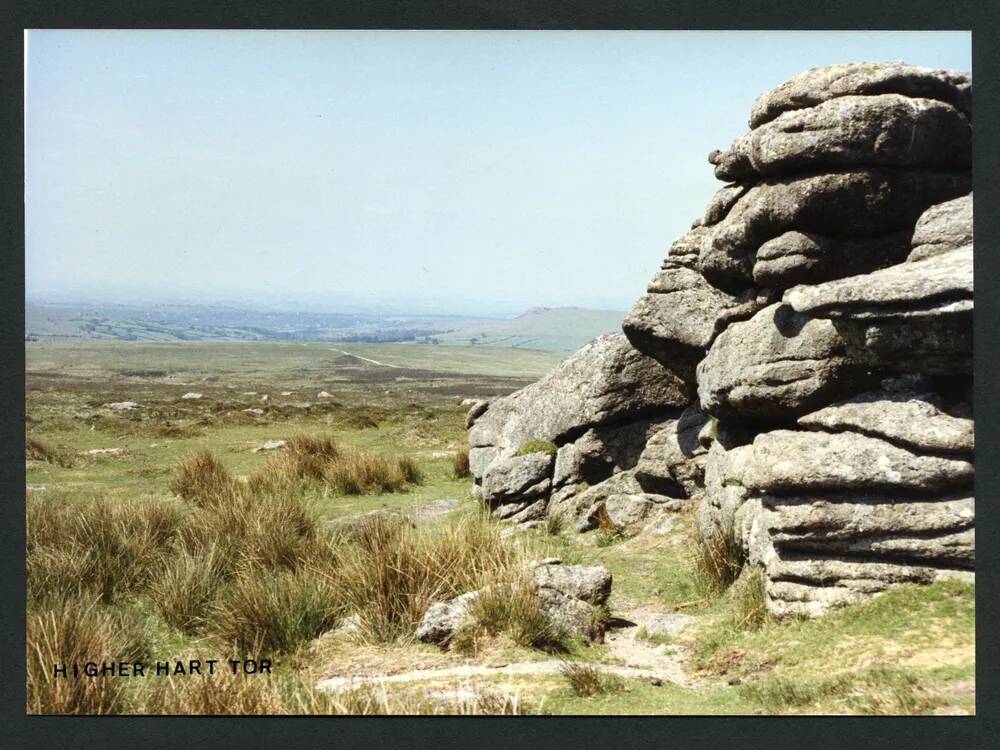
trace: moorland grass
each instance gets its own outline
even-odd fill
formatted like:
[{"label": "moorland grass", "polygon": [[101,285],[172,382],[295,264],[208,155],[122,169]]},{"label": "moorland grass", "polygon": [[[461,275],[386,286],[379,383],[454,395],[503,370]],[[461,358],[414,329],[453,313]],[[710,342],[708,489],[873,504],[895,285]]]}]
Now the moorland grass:
[{"label": "moorland grass", "polygon": [[129,620],[125,611],[116,611],[91,600],[73,597],[56,601],[46,608],[29,611],[27,625],[27,711],[33,714],[103,714],[124,712],[128,707],[127,680],[81,677],[77,680],[68,673],[65,678],[55,675],[55,665],[66,665],[69,671],[75,663],[81,667],[88,662],[140,662],[149,656],[149,636],[137,622]]},{"label": "moorland grass", "polygon": [[450,647],[458,652],[475,654],[483,640],[505,634],[517,645],[549,652],[564,652],[568,650],[570,637],[566,630],[548,616],[544,610],[538,593],[525,569],[514,571],[505,571],[507,578],[491,582],[484,586],[470,608],[468,623],[459,630],[452,639]]},{"label": "moorland grass", "polygon": [[603,693],[617,692],[625,688],[625,683],[620,677],[605,672],[594,666],[577,662],[565,662],[559,669],[574,694],[581,697],[589,697]]},{"label": "moorland grass", "polygon": [[463,448],[455,453],[452,464],[452,476],[456,479],[471,478],[471,473],[469,459],[469,452],[468,448]]},{"label": "moorland grass", "polygon": [[745,564],[745,555],[731,525],[724,528],[715,527],[710,534],[703,534],[699,523],[691,524],[687,548],[690,552],[689,565],[695,585],[705,595],[711,596],[720,594],[730,587],[738,578]]},{"label": "moorland grass", "polygon": [[508,580],[521,561],[517,550],[501,539],[498,525],[483,515],[472,514],[439,529],[413,528],[398,516],[374,515],[345,542],[334,549],[337,574],[348,604],[358,617],[364,636],[375,642],[388,642],[410,638],[429,605],[481,587],[487,580]]},{"label": "moorland grass", "polygon": [[27,460],[45,462],[57,465],[66,468],[73,466],[73,461],[71,456],[64,450],[53,446],[34,437],[28,436],[25,442],[25,456]]},{"label": "moorland grass", "polygon": [[391,458],[348,446],[338,446],[331,437],[299,435],[289,439],[284,450],[271,458],[249,481],[258,490],[285,486],[299,481],[324,483],[340,495],[381,494],[404,491],[409,487],[423,482],[423,474],[413,460],[407,456]]}]

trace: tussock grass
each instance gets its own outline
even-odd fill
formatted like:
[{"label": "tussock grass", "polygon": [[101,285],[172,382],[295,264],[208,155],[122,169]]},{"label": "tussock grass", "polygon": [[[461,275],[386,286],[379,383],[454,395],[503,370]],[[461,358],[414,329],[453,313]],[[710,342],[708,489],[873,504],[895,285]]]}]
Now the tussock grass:
[{"label": "tussock grass", "polygon": [[[27,712],[33,714],[106,714],[123,712],[128,706],[127,680],[82,676],[78,679],[72,677],[72,665],[93,662],[141,661],[149,656],[148,634],[138,625],[124,616],[92,601],[72,598],[63,600],[45,608],[29,613],[27,624]],[[68,677],[57,677],[53,669],[56,664],[67,664]]]},{"label": "tussock grass", "polygon": [[284,451],[272,457],[262,469],[250,478],[249,484],[257,493],[304,481],[324,482],[340,494],[349,495],[378,494],[405,491],[408,486],[422,483],[423,475],[414,461],[408,457],[389,458],[350,447],[339,447],[332,438],[301,435],[289,439]]},{"label": "tussock grass", "polygon": [[150,591],[163,619],[170,625],[187,634],[199,633],[205,629],[209,610],[217,590],[225,580],[225,566],[216,551],[216,547],[212,546],[205,550],[192,551],[182,548],[174,553],[151,583]]},{"label": "tussock grass", "polygon": [[326,548],[318,533],[318,526],[313,512],[298,492],[257,492],[245,486],[237,489],[220,502],[193,512],[190,523],[182,530],[182,544],[191,552],[216,548],[218,557],[225,562],[227,576],[242,567],[255,566],[294,569],[323,557]]},{"label": "tussock grass", "polygon": [[185,510],[176,503],[147,500],[125,503],[111,503],[98,498],[63,505],[57,497],[32,495],[27,498],[27,558],[29,599],[37,600],[89,592],[97,595],[107,604],[119,596],[142,588],[161,564],[185,522]]},{"label": "tussock grass", "polygon": [[564,652],[568,650],[569,634],[550,619],[544,612],[539,596],[526,571],[520,570],[515,572],[508,572],[508,579],[494,582],[484,587],[470,609],[470,625],[460,629],[453,638],[452,647],[459,652],[476,653],[481,635],[495,636],[505,632],[517,645],[552,652]]},{"label": "tussock grass", "polygon": [[745,564],[745,555],[735,535],[735,530],[731,527],[723,529],[717,528],[708,536],[701,533],[700,526],[696,523],[691,526],[688,548],[690,552],[689,564],[696,587],[705,595],[717,595],[729,588],[738,578]]},{"label": "tussock grass", "polygon": [[65,468],[69,468],[73,466],[73,459],[67,452],[33,437],[27,437],[25,443],[25,455],[27,460],[45,462],[53,464]]},{"label": "tussock grass", "polygon": [[215,632],[243,653],[290,653],[334,626],[342,614],[339,592],[331,578],[305,570],[291,571],[257,569],[240,575],[224,589],[211,615]]},{"label": "tussock grass", "polygon": [[607,547],[626,539],[622,532],[614,523],[610,517],[604,505],[600,505],[595,513],[595,519],[597,527],[597,531],[595,539],[595,544],[599,547]]},{"label": "tussock grass", "polygon": [[174,715],[277,715],[295,713],[306,713],[318,704],[319,697],[301,702],[296,701],[283,694],[273,679],[259,675],[234,675],[226,668],[213,675],[170,677],[157,681],[147,695],[144,704],[135,713]]},{"label": "tussock grass", "polygon": [[401,491],[409,484],[418,483],[421,479],[420,472],[410,458],[391,459],[357,450],[343,452],[339,459],[328,466],[324,478],[338,493],[348,495],[380,494]]},{"label": "tussock grass", "polygon": [[469,478],[471,474],[469,459],[469,452],[468,448],[463,448],[455,453],[452,464],[452,474],[453,478],[458,479]]},{"label": "tussock grass", "polygon": [[562,533],[566,526],[566,514],[559,512],[551,512],[545,517],[544,525],[545,531],[548,536],[558,536]]},{"label": "tussock grass", "polygon": [[814,713],[820,705],[837,706],[841,709],[868,715],[915,715],[931,713],[940,702],[927,691],[918,675],[909,670],[881,665],[857,672],[802,680],[774,677],[740,686],[742,695],[756,703],[767,713],[784,713],[812,709]]},{"label": "tussock grass", "polygon": [[520,560],[518,553],[500,538],[498,525],[483,515],[471,515],[440,529],[412,528],[399,518],[387,515],[375,515],[354,532],[350,541],[335,548],[336,565],[340,583],[348,603],[358,616],[365,636],[375,642],[388,642],[410,637],[430,604],[481,587],[484,580],[505,580]]},{"label": "tussock grass", "polygon": [[730,626],[736,630],[757,630],[771,619],[766,607],[766,576],[762,567],[755,566],[751,568],[744,568],[743,572],[731,587],[731,594],[733,601],[730,613]]},{"label": "tussock grass", "polygon": [[618,676],[606,673],[594,666],[575,662],[566,662],[560,667],[560,671],[574,693],[582,697],[588,697],[603,693],[615,692],[624,689],[624,681]]},{"label": "tussock grass", "polygon": [[366,686],[335,694],[318,691],[309,683],[283,683],[274,677],[232,675],[227,672],[209,676],[166,679],[151,692],[141,712],[155,714],[212,715],[522,715],[529,712],[528,707],[515,695],[480,689],[468,696],[434,700],[425,693],[417,691],[403,691],[391,693],[383,687]]},{"label": "tussock grass", "polygon": [[171,490],[184,499],[205,506],[226,499],[235,491],[235,481],[223,464],[217,460],[211,452],[206,450],[194,454],[184,459],[179,466],[177,474],[171,485]]},{"label": "tussock grass", "polygon": [[412,692],[390,695],[387,690],[367,686],[339,694],[330,700],[334,710],[327,712],[348,715],[523,715],[530,713],[528,707],[520,700],[519,696],[482,689],[478,689],[470,696],[433,700],[425,694]]}]

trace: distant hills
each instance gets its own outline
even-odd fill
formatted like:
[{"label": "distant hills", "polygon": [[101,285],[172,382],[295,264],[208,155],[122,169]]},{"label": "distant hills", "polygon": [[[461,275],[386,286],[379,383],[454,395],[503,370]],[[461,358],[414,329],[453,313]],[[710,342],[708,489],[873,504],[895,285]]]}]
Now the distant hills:
[{"label": "distant hills", "polygon": [[621,311],[595,310],[576,307],[540,308],[532,309],[513,319],[473,324],[451,332],[433,335],[432,339],[442,344],[529,348],[563,352],[572,352],[595,337],[604,333],[620,331],[625,314]]},{"label": "distant hills", "polygon": [[249,309],[219,305],[165,304],[139,305],[63,304],[27,302],[25,340],[108,340],[158,342],[183,341],[323,341],[380,343],[403,343],[526,348],[569,353],[601,333],[620,330],[624,312],[569,307],[532,309],[514,319],[428,314],[403,315],[357,314]]}]

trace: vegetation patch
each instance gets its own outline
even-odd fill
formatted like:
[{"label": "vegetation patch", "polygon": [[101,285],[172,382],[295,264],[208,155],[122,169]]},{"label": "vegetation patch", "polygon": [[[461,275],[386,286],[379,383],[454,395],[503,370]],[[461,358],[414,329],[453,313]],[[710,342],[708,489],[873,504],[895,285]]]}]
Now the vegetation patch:
[{"label": "vegetation patch", "polygon": [[498,525],[483,514],[469,515],[455,523],[433,530],[422,528],[414,529],[399,517],[379,514],[373,516],[346,542],[334,548],[336,574],[349,606],[357,614],[364,636],[375,642],[390,642],[411,637],[429,605],[482,587],[484,581],[508,581],[520,561],[519,553],[500,538]]},{"label": "vegetation patch", "polygon": [[623,690],[625,686],[624,680],[617,676],[606,672],[593,665],[576,662],[566,662],[561,666],[560,671],[575,695],[583,697],[589,697],[604,693],[617,692]]},{"label": "vegetation patch", "polygon": [[264,467],[250,478],[250,485],[257,491],[264,491],[301,481],[325,483],[340,495],[380,494],[404,491],[409,487],[424,482],[424,476],[414,461],[407,456],[390,458],[351,447],[339,447],[331,437],[299,435],[289,439],[284,450],[272,457]]},{"label": "vegetation patch", "polygon": [[516,451],[515,456],[523,456],[535,453],[542,453],[553,457],[558,451],[558,447],[552,442],[539,439],[533,439],[526,442]]},{"label": "vegetation patch", "polygon": [[463,448],[455,453],[452,464],[452,476],[456,479],[462,479],[471,477],[471,473],[469,459],[469,452],[468,448]]},{"label": "vegetation patch", "polygon": [[470,623],[459,631],[453,639],[459,639],[451,645],[455,650],[476,653],[480,633],[493,637],[502,634],[509,636],[513,642],[520,646],[551,652],[564,652],[569,650],[570,637],[566,631],[551,621],[544,611],[537,592],[527,573],[522,570],[514,571],[507,570],[508,579],[494,582],[484,587],[472,606],[470,612]]},{"label": "vegetation patch", "polygon": [[51,445],[33,437],[27,437],[25,444],[25,454],[27,460],[45,462],[68,468],[73,465],[72,457],[64,450]]},{"label": "vegetation patch", "polygon": [[688,545],[690,552],[689,562],[693,578],[698,588],[706,595],[716,595],[724,591],[736,581],[745,565],[745,555],[732,527],[714,529],[712,534],[704,535],[698,523],[691,524],[691,533]]}]

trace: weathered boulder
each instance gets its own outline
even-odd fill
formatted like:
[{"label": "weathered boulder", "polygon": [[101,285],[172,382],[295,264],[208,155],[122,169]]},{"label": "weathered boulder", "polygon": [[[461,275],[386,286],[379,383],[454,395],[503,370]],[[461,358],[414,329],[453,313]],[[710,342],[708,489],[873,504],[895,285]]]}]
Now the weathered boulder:
[{"label": "weathered boulder", "polygon": [[828,100],[813,107],[786,111],[737,140],[728,151],[714,157],[716,178],[727,181],[757,180],[761,177],[825,167],[885,166],[898,167],[925,167],[933,169],[962,169],[971,166],[971,125],[965,115],[949,104],[931,99],[913,98],[896,94],[874,96],[849,95]]},{"label": "weathered boulder", "polygon": [[142,405],[133,401],[123,401],[121,402],[116,402],[104,404],[105,407],[115,411],[127,411],[145,408]]},{"label": "weathered boulder", "polygon": [[973,247],[966,246],[917,261],[898,264],[872,273],[812,286],[799,286],[787,291],[783,300],[795,310],[817,318],[832,319],[843,336],[850,354],[857,361],[893,372],[913,372],[927,374],[972,373]]},{"label": "weathered boulder", "polygon": [[890,233],[912,227],[917,218],[930,206],[968,193],[972,186],[968,172],[940,172],[882,169],[875,168],[841,171],[796,177],[771,179],[753,186],[732,208],[724,220],[711,228],[703,241],[700,256],[700,270],[710,284],[735,294],[751,286],[755,252],[763,243],[789,231],[835,236],[864,236]]},{"label": "weathered boulder", "polygon": [[706,457],[704,481],[705,489],[698,507],[698,527],[702,538],[710,538],[718,534],[729,535],[737,526],[736,517],[740,509],[749,499],[751,492],[742,482],[747,462],[752,456],[752,448],[748,446],[739,446],[727,449],[717,441],[709,449]]},{"label": "weathered boulder", "polygon": [[817,617],[842,606],[859,603],[894,586],[907,583],[925,584],[950,578],[971,579],[972,572],[909,563],[894,563],[832,557],[800,556],[774,559],[769,565],[766,589],[768,611],[778,617],[793,616]]},{"label": "weathered boulder", "polygon": [[[533,563],[529,566],[530,581],[542,611],[551,624],[567,633],[593,639],[601,637],[594,608],[606,604],[611,592],[612,574],[602,566],[563,565],[559,558],[547,558]],[[443,602],[435,602],[430,605],[417,628],[415,635],[418,640],[445,646],[460,627],[468,621],[475,603],[483,593],[479,590],[466,593]]]},{"label": "weathered boulder", "polygon": [[592,504],[581,517],[576,526],[576,530],[582,532],[607,526],[620,533],[631,536],[639,532],[653,521],[667,514],[681,512],[689,508],[692,501],[651,493],[628,494],[620,493],[607,495]]},{"label": "weathered boulder", "polygon": [[752,444],[752,455],[742,476],[742,485],[764,492],[800,492],[808,490],[839,490],[843,491],[876,489],[914,491],[937,490],[971,485],[973,478],[972,462],[956,457],[942,457],[915,453],[877,438],[855,433],[832,433],[777,430],[757,436]]},{"label": "weathered boulder", "polygon": [[930,500],[916,500],[906,496],[864,494],[820,494],[805,496],[761,496],[770,541],[781,550],[826,555],[832,554],[900,561],[915,560],[961,568],[971,568],[974,564],[974,537],[975,505],[973,498],[961,495]]},{"label": "weathered boulder", "polygon": [[567,485],[552,493],[548,511],[550,515],[560,516],[568,522],[577,525],[589,510],[609,496],[617,494],[642,494],[642,490],[635,478],[633,469],[614,474],[604,481],[591,486],[584,482],[577,485]]},{"label": "weathered boulder", "polygon": [[810,318],[797,312],[787,305],[776,304],[763,309],[748,321],[733,324],[719,336],[697,369],[699,398],[702,409],[719,419],[774,421],[799,416],[858,388],[865,380],[864,370],[848,356],[846,343],[830,321]]},{"label": "weathered boulder", "polygon": [[648,638],[672,638],[677,637],[697,624],[697,619],[693,616],[681,613],[658,613],[648,617],[641,622],[641,627],[645,629],[645,633]]},{"label": "weathered boulder", "polygon": [[470,428],[475,422],[486,410],[489,406],[489,400],[474,400],[473,401],[466,415],[466,429]]},{"label": "weathered boulder", "polygon": [[501,456],[514,454],[526,441],[534,439],[563,443],[578,436],[591,427],[601,424],[634,420],[675,410],[688,403],[685,385],[655,361],[633,348],[623,334],[609,334],[598,338],[583,347],[537,382],[509,396],[492,401],[469,429],[470,447],[498,447]]},{"label": "weathered boulder", "polygon": [[[708,227],[724,219],[733,206],[746,192],[748,188],[746,185],[728,185],[717,191],[706,208],[700,227]],[[700,246],[690,242],[694,257],[698,255]],[[688,236],[696,233],[692,232]]]},{"label": "weathered boulder", "polygon": [[798,424],[803,427],[833,432],[852,431],[882,439],[910,450],[929,453],[972,454],[974,450],[974,424],[972,419],[948,414],[940,409],[940,399],[936,394],[925,392],[903,391],[887,392],[883,391],[863,394],[798,418]]},{"label": "weathered boulder", "polygon": [[775,299],[768,290],[751,288],[733,296],[710,285],[697,271],[680,266],[659,271],[623,322],[623,330],[634,348],[653,358],[688,384],[695,384],[695,367],[718,334],[733,322],[748,318]]},{"label": "weathered boulder", "polygon": [[918,220],[913,231],[912,242],[913,249],[907,259],[911,261],[921,260],[943,252],[971,245],[973,241],[973,198],[971,193],[960,198],[933,206],[925,211]]},{"label": "weathered boulder", "polygon": [[549,558],[535,563],[533,569],[534,584],[540,591],[549,590],[567,597],[584,601],[594,605],[600,605],[606,603],[610,595],[612,584],[612,575],[607,569],[601,566],[566,565],[556,558]]},{"label": "weathered boulder", "polygon": [[753,282],[761,286],[782,289],[803,283],[816,283],[872,271],[903,261],[910,252],[910,232],[906,231],[868,237],[833,237],[809,233],[790,231],[765,242],[758,248],[752,270]]},{"label": "weathered boulder", "polygon": [[599,426],[590,429],[573,442],[561,446],[556,454],[553,478],[553,487],[580,483],[597,484],[615,473],[634,467],[650,437],[666,425],[668,421],[658,418],[650,418],[630,422]]},{"label": "weathered boulder", "polygon": [[500,456],[500,448],[492,446],[485,447],[470,447],[469,452],[469,463],[470,473],[481,482],[481,480],[490,464]]},{"label": "weathered boulder", "polygon": [[970,244],[954,251],[915,262],[900,264],[868,274],[811,286],[799,286],[787,291],[783,299],[797,311],[832,318],[881,318],[931,315],[936,313],[963,312],[972,309],[973,275],[972,261],[973,249]]},{"label": "weathered boulder", "polygon": [[466,619],[473,605],[480,595],[479,590],[463,594],[445,602],[437,602],[430,605],[417,628],[415,637],[421,641],[445,645]]},{"label": "weathered boulder", "polygon": [[704,485],[704,466],[707,449],[701,444],[699,437],[712,418],[693,404],[676,420],[669,423],[649,439],[636,465],[634,474],[636,479],[645,492],[671,496],[696,499],[700,496]]},{"label": "weathered boulder", "polygon": [[856,95],[875,96],[883,94],[900,94],[904,96],[939,100],[952,105],[971,119],[972,107],[972,81],[969,73],[947,70],[936,70],[899,63],[852,63],[809,69],[758,97],[753,105],[749,125],[754,128],[772,120],[782,113],[816,105],[840,97]]},{"label": "weathered boulder", "polygon": [[[536,501],[547,494],[551,487],[551,474],[554,457],[547,453],[532,453],[526,455],[500,459],[491,463],[484,473],[482,483],[482,498],[492,508],[507,505],[516,505],[521,506],[518,510]],[[504,515],[512,515],[513,510]]]}]

